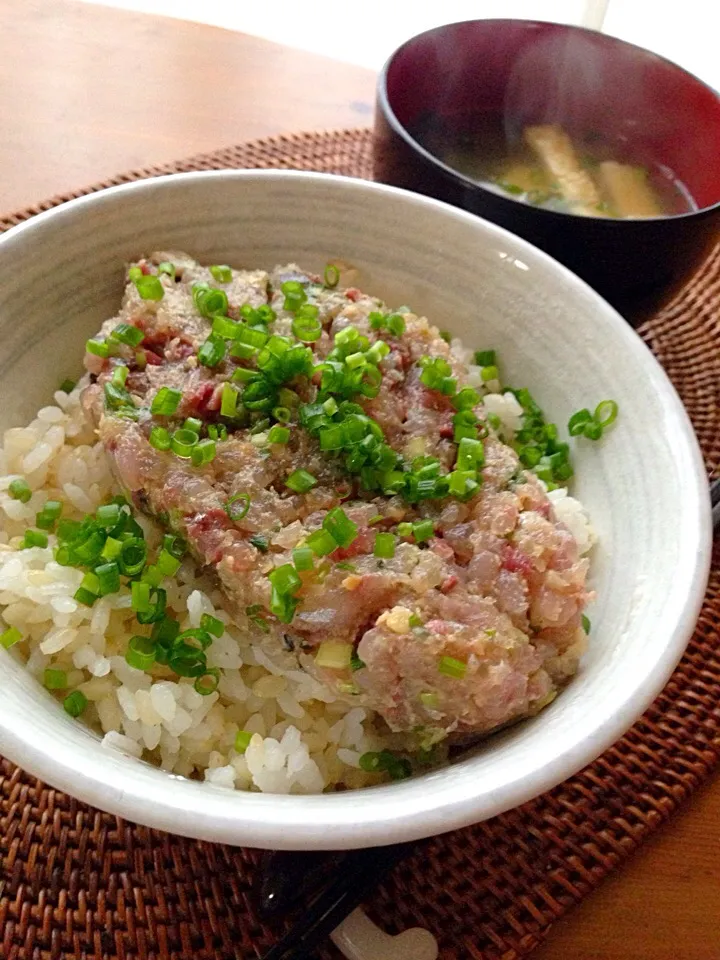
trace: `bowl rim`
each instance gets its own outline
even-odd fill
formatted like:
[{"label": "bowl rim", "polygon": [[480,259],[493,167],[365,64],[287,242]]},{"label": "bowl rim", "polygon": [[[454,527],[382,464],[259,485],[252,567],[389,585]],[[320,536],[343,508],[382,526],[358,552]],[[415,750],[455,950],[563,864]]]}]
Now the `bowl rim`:
[{"label": "bowl rim", "polygon": [[[682,599],[678,604],[678,615],[650,670],[636,681],[612,715],[606,717],[584,738],[575,737],[567,748],[545,761],[510,777],[497,789],[488,789],[474,779],[471,787],[446,768],[439,789],[429,775],[366,790],[314,795],[277,795],[223,790],[197,781],[184,781],[181,790],[172,790],[173,774],[155,777],[157,770],[130,757],[104,758],[100,773],[89,761],[84,748],[74,743],[54,753],[48,745],[48,733],[29,722],[10,713],[0,696],[0,752],[36,777],[99,808],[144,825],[199,839],[279,849],[346,849],[418,839],[488,819],[537,796],[578,772],[625,733],[661,690],[685,650],[701,608],[710,567],[712,538],[710,502],[705,468],[689,417],[662,367],[618,313],[583,281],[547,254],[495,224],[443,202],[383,184],[326,174],[292,171],[223,170],[174,174],[123,184],[68,201],[12,228],[0,237],[0,260],[6,247],[32,240],[32,235],[54,221],[59,224],[132,194],[169,190],[211,180],[228,180],[250,183],[270,181],[305,183],[347,194],[353,202],[371,193],[422,208],[426,213],[470,224],[480,235],[502,241],[513,254],[554,273],[563,284],[572,287],[596,304],[597,320],[613,330],[650,378],[668,423],[675,429],[674,452],[688,464],[683,486],[684,514],[697,521],[684,531],[683,554],[694,559],[682,571]],[[454,765],[455,770],[473,762],[471,758]]]},{"label": "bowl rim", "polygon": [[600,42],[629,48],[639,55],[664,63],[713,95],[720,111],[720,92],[688,70],[668,58],[632,42],[580,25],[520,18],[479,18],[456,21],[432,27],[407,39],[390,54],[379,72],[376,87],[377,105],[390,127],[408,146],[453,183],[508,205],[509,209],[520,207],[551,223],[554,219],[559,230],[563,220],[585,220],[604,230],[627,230],[629,225],[681,221],[711,214],[720,208],[720,196],[714,203],[692,210],[658,216],[635,218],[615,218],[576,214],[531,205],[508,194],[493,191],[447,164],[421,144],[399,120],[391,104],[387,86],[388,75],[396,58],[407,48],[422,38],[441,33],[463,24],[474,23],[492,26],[508,24],[521,24],[527,27],[556,27],[572,33],[589,34],[601,38]]}]

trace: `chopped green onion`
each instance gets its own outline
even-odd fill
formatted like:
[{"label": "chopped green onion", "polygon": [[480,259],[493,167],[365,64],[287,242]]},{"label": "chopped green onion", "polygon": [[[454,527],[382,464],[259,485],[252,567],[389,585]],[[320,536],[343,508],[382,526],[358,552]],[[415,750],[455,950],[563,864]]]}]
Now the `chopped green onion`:
[{"label": "chopped green onion", "polygon": [[396,337],[400,337],[405,332],[406,324],[404,318],[398,314],[393,314],[388,317],[386,321],[386,327],[391,334]]},{"label": "chopped green onion", "polygon": [[23,548],[29,548],[36,547],[45,548],[48,544],[48,536],[45,532],[31,529],[27,529],[25,532],[23,544]]},{"label": "chopped green onion", "polygon": [[153,587],[159,587],[165,576],[156,564],[150,564],[145,566],[141,575],[141,580]]},{"label": "chopped green onion", "polygon": [[186,644],[195,649],[206,650],[212,643],[212,635],[206,630],[202,628],[192,628],[182,632],[178,637],[178,641]]},{"label": "chopped green onion", "polygon": [[358,533],[357,525],[350,519],[341,507],[336,507],[329,511],[326,515],[323,521],[323,529],[327,531],[335,541],[339,547],[347,548],[354,541]]},{"label": "chopped green onion", "polygon": [[281,291],[285,296],[283,307],[286,311],[294,312],[304,303],[307,301],[307,295],[303,286],[299,281],[287,281],[281,284]]},{"label": "chopped green onion", "polygon": [[211,462],[216,457],[216,444],[214,440],[207,438],[198,442],[193,448],[191,452],[191,459],[194,466],[201,466]]},{"label": "chopped green onion", "polygon": [[332,263],[328,263],[325,268],[324,273],[324,283],[325,287],[332,289],[338,286],[340,276],[340,272],[337,266]]},{"label": "chopped green onion", "polygon": [[95,567],[95,573],[99,582],[99,595],[102,596],[117,592],[120,588],[120,578],[118,565],[113,561]]},{"label": "chopped green onion", "polygon": [[178,559],[182,559],[187,551],[187,542],[180,537],[170,534],[165,534],[163,538],[163,549],[169,552],[174,557]]},{"label": "chopped green onion", "polygon": [[160,388],[153,399],[151,406],[151,414],[169,416],[175,413],[182,399],[182,391],[165,386]]},{"label": "chopped green onion", "polygon": [[568,422],[568,431],[571,436],[583,435],[585,425],[593,420],[592,415],[587,408],[583,408],[572,415]]},{"label": "chopped green onion", "polygon": [[92,570],[85,573],[79,586],[98,597],[100,596],[100,582],[98,577]]},{"label": "chopped green onion", "polygon": [[243,730],[238,730],[235,737],[234,746],[235,751],[240,754],[244,754],[252,739],[253,734],[249,731]]},{"label": "chopped green onion", "polygon": [[180,634],[168,655],[168,666],[179,676],[192,678],[204,675],[207,670],[207,662],[205,653],[201,650],[189,645],[180,639]]},{"label": "chopped green onion", "polygon": [[85,348],[87,353],[104,358],[110,357],[110,349],[107,342],[91,338],[86,341]]},{"label": "chopped green onion", "polygon": [[431,709],[437,709],[439,702],[439,696],[437,692],[421,692],[419,698],[424,707]]},{"label": "chopped green onion", "polygon": [[138,537],[132,537],[123,541],[120,552],[117,557],[117,560],[121,573],[127,576],[134,576],[140,573],[145,565],[147,553],[147,548],[144,540]]},{"label": "chopped green onion", "polygon": [[131,605],[134,612],[148,612],[152,609],[152,605],[150,601],[150,594],[151,588],[149,584],[141,581],[133,581],[131,585]]},{"label": "chopped green onion", "polygon": [[225,441],[228,437],[227,427],[223,424],[210,424],[207,429],[210,438],[217,441]]},{"label": "chopped green onion", "polygon": [[497,380],[499,379],[499,370],[495,365],[482,367],[480,372],[481,376],[481,380],[485,383],[486,382]]},{"label": "chopped green onion", "polygon": [[132,347],[137,347],[143,340],[145,335],[143,331],[133,325],[125,323],[121,323],[116,326],[112,332],[113,339]]},{"label": "chopped green onion", "polygon": [[289,428],[278,425],[274,425],[268,432],[268,442],[271,444],[277,443],[278,444],[287,444],[290,438],[290,432]]},{"label": "chopped green onion", "polygon": [[16,627],[10,627],[0,634],[0,645],[5,649],[9,649],[17,643],[22,640],[22,634]]},{"label": "chopped green onion", "polygon": [[56,521],[60,517],[62,510],[62,502],[54,500],[47,500],[41,511],[36,514],[36,525],[41,529],[51,531],[54,529]]},{"label": "chopped green onion", "polygon": [[226,292],[212,288],[206,283],[195,283],[192,288],[192,293],[193,301],[199,313],[207,318],[211,318],[216,314],[227,314],[228,302]]},{"label": "chopped green onion", "polygon": [[59,389],[62,392],[69,394],[73,391],[76,385],[76,381],[71,379],[67,378],[60,384]]},{"label": "chopped green onion", "polygon": [[616,420],[618,413],[618,405],[616,401],[612,400],[604,400],[598,404],[594,412],[594,418],[600,425],[604,429],[611,425]]},{"label": "chopped green onion", "polygon": [[247,514],[250,508],[251,498],[249,494],[245,493],[238,493],[229,499],[225,504],[224,509],[232,521],[237,522],[243,519]]},{"label": "chopped green onion", "polygon": [[420,627],[423,623],[422,618],[418,614],[414,613],[409,617],[409,626],[412,628]]},{"label": "chopped green onion", "polygon": [[374,554],[376,558],[390,559],[394,557],[395,553],[395,545],[396,537],[391,533],[377,533],[375,539],[374,550]]},{"label": "chopped green onion", "polygon": [[156,275],[143,275],[134,280],[139,296],[144,300],[158,301],[163,299],[164,294],[164,290],[161,282]]},{"label": "chopped green onion", "polygon": [[452,338],[452,336],[450,332],[445,330],[439,331],[439,333],[442,340],[450,345]]},{"label": "chopped green onion", "polygon": [[338,546],[333,536],[326,530],[322,529],[314,532],[306,538],[306,544],[316,556],[326,556],[335,550]]},{"label": "chopped green onion", "polygon": [[151,429],[149,437],[149,442],[152,447],[160,451],[166,451],[170,449],[171,445],[171,436],[169,431],[165,427],[156,426]]},{"label": "chopped green onion", "polygon": [[446,676],[456,679],[462,679],[466,676],[467,667],[466,663],[450,656],[444,656],[440,658],[438,669],[440,673]]},{"label": "chopped green onion", "polygon": [[238,392],[227,382],[223,384],[221,395],[221,408],[220,412],[222,417],[234,418],[237,414]]},{"label": "chopped green onion", "polygon": [[314,565],[314,552],[309,546],[298,546],[293,549],[293,563],[297,571],[301,572],[311,570]]},{"label": "chopped green onion", "polygon": [[406,759],[396,757],[389,749],[378,752],[367,752],[361,755],[358,762],[361,768],[367,772],[387,772],[393,780],[403,779],[411,775],[412,769],[410,762]]},{"label": "chopped green onion", "polygon": [[218,638],[222,636],[225,630],[225,625],[222,620],[206,613],[203,613],[200,620],[200,628]]},{"label": "chopped green onion", "polygon": [[67,673],[63,670],[52,668],[48,668],[44,670],[43,681],[43,685],[49,690],[61,690],[67,688]]},{"label": "chopped green onion", "polygon": [[32,492],[26,480],[22,478],[16,478],[9,485],[8,491],[11,498],[18,500],[23,503],[27,503],[31,498]]},{"label": "chopped green onion", "polygon": [[97,600],[98,596],[85,589],[80,586],[73,596],[76,601],[91,608]]},{"label": "chopped green onion", "polygon": [[167,550],[163,548],[158,556],[156,564],[162,576],[174,576],[177,572],[181,564],[181,560],[173,555]]},{"label": "chopped green onion", "polygon": [[496,353],[493,349],[486,351],[475,351],[474,361],[477,366],[484,367],[495,366],[497,362]]},{"label": "chopped green onion", "polygon": [[146,670],[152,666],[156,661],[157,653],[157,644],[152,638],[144,636],[137,635],[130,638],[125,656],[125,659],[129,666],[139,670]]},{"label": "chopped green onion", "polygon": [[66,712],[72,717],[77,718],[84,712],[88,704],[87,697],[79,690],[75,690],[66,697],[63,702],[63,706]]},{"label": "chopped green onion", "polygon": [[287,594],[292,593],[300,587],[302,583],[293,565],[288,563],[274,569],[268,576],[271,583],[281,594]]},{"label": "chopped green onion", "polygon": [[595,441],[601,439],[603,432],[603,427],[599,422],[592,420],[584,424],[583,431],[583,435],[588,439]]},{"label": "chopped green onion", "polygon": [[214,368],[225,358],[226,352],[225,340],[211,336],[203,344],[197,354],[199,363],[210,368]]},{"label": "chopped green onion", "polygon": [[312,474],[305,470],[299,469],[288,476],[285,482],[287,487],[297,493],[306,493],[318,484],[318,480]]},{"label": "chopped green onion", "polygon": [[350,664],[350,669],[354,672],[360,669],[365,668],[366,664],[359,656],[356,648],[354,648],[351,655]]},{"label": "chopped green onion", "polygon": [[98,506],[95,516],[97,523],[102,526],[108,528],[116,527],[120,519],[121,507],[116,503],[111,503]]},{"label": "chopped green onion", "polygon": [[412,526],[413,534],[416,542],[421,543],[431,539],[434,535],[434,526],[432,520],[426,518],[426,520],[415,522]]},{"label": "chopped green onion", "polygon": [[[144,624],[154,623],[160,621],[164,618],[167,602],[167,594],[165,590],[159,587],[150,584],[145,580],[140,582],[151,588],[150,597],[150,601],[147,609],[137,610],[136,617],[139,623]],[[134,588],[135,582],[132,583]]]},{"label": "chopped green onion", "polygon": [[142,278],[143,274],[143,270],[138,266],[131,266],[128,270],[128,281],[134,282],[138,279]]},{"label": "chopped green onion", "polygon": [[581,620],[582,624],[582,628],[586,634],[590,634],[591,625],[591,621],[587,616],[583,614]]},{"label": "chopped green onion", "polygon": [[262,553],[267,553],[269,549],[269,541],[268,537],[262,534],[255,534],[249,538],[249,542],[254,546]]},{"label": "chopped green onion", "polygon": [[159,273],[163,273],[175,279],[176,272],[174,264],[168,261],[164,261],[159,264],[157,268]]},{"label": "chopped green onion", "polygon": [[209,269],[214,279],[220,283],[229,283],[232,279],[232,273],[231,268],[227,265],[211,265]]},{"label": "chopped green onion", "polygon": [[122,549],[122,542],[114,538],[109,536],[106,541],[101,552],[102,557],[107,560],[113,560],[119,555]]},{"label": "chopped green onion", "polygon": [[196,692],[204,696],[210,695],[215,692],[219,684],[220,678],[220,671],[216,668],[208,668],[204,674],[196,678],[194,684],[194,688]]},{"label": "chopped green onion", "polygon": [[197,433],[193,431],[180,428],[173,433],[171,440],[171,448],[174,453],[181,458],[186,459],[191,459],[194,447],[199,443],[199,437]]},{"label": "chopped green onion", "polygon": [[242,324],[218,313],[213,319],[212,330],[213,337],[219,337],[228,340],[234,340],[238,335],[242,328]]},{"label": "chopped green onion", "polygon": [[313,342],[320,338],[322,331],[322,325],[319,319],[316,317],[301,314],[298,310],[292,324],[292,332],[298,339],[304,342]]}]

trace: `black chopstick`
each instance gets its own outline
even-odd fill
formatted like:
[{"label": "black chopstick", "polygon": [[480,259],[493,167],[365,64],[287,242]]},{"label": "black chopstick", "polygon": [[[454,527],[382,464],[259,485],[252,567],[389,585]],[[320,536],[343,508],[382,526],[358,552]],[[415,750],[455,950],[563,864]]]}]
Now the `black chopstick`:
[{"label": "black chopstick", "polygon": [[719,478],[712,482],[710,489],[712,508],[713,529],[716,533],[720,527],[720,478]]},{"label": "black chopstick", "polygon": [[357,907],[362,903],[368,893],[382,880],[384,876],[414,848],[415,844],[405,843],[389,846],[359,850],[348,854],[330,886],[314,897],[304,910],[301,917],[284,937],[263,956],[262,960],[305,960],[318,945]]}]

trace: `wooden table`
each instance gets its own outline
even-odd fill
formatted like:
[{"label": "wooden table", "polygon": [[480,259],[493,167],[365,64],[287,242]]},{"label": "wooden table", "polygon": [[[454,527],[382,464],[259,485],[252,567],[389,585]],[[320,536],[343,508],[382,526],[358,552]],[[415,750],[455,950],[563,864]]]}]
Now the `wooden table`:
[{"label": "wooden table", "polygon": [[[371,124],[375,76],[369,71],[210,27],[91,6],[69,0],[0,0],[0,211],[9,212],[55,194],[83,186],[129,168],[163,162],[245,140],[281,132]],[[716,960],[720,957],[720,870],[717,865],[720,822],[720,785],[717,781],[698,793],[684,810],[572,914],[555,925],[546,943],[533,955],[539,960]]]}]

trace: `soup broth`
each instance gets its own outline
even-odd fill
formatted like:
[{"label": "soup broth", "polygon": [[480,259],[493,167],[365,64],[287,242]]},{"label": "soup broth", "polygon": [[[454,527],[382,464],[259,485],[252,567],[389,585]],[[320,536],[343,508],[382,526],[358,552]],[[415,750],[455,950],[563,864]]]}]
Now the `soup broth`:
[{"label": "soup broth", "polygon": [[553,211],[598,217],[631,218],[674,215],[698,209],[687,188],[669,169],[648,159],[633,156],[626,145],[610,142],[598,134],[571,137],[562,126],[555,124],[531,124],[508,133],[500,118],[489,118],[470,132],[449,134],[433,124],[422,124],[415,134],[421,144],[446,164],[489,190]]}]

